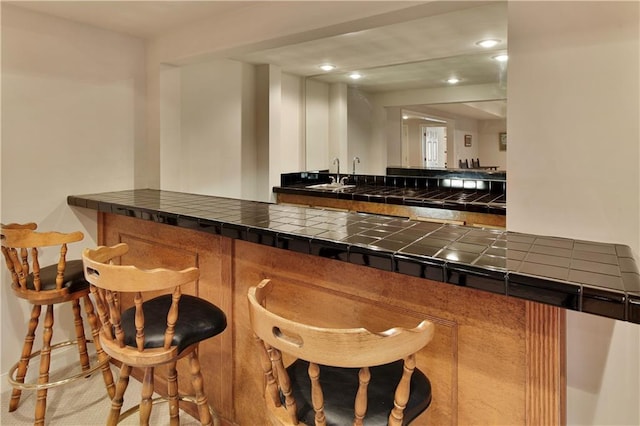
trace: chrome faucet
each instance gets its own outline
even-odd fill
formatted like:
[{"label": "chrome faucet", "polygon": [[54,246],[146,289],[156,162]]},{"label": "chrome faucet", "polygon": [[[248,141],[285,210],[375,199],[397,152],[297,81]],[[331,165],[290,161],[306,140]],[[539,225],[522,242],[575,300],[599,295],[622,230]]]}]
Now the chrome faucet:
[{"label": "chrome faucet", "polygon": [[339,182],[340,180],[340,161],[338,157],[336,157],[333,161],[334,166],[336,163],[337,165],[337,170],[336,181]]},{"label": "chrome faucet", "polygon": [[353,159],[353,173],[351,174],[355,175],[356,173],[356,162],[359,163],[360,163],[360,161],[359,157],[355,156]]}]

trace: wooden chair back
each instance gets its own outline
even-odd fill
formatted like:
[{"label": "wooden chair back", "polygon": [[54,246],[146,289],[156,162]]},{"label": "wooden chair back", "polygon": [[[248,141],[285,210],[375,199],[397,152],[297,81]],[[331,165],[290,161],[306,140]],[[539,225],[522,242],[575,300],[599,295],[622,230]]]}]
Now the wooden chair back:
[{"label": "wooden chair back", "polygon": [[[56,303],[50,299],[55,297],[55,293],[62,295],[68,293],[68,289],[64,287],[64,277],[66,262],[67,244],[80,241],[84,238],[83,232],[78,231],[70,233],[50,232],[36,232],[37,226],[34,222],[25,224],[2,224],[0,233],[1,247],[6,265],[11,275],[12,288],[19,297],[34,300],[46,298],[48,303]],[[40,276],[41,268],[40,253],[44,247],[59,246],[57,265],[57,272],[55,278],[55,288],[47,287],[46,290]],[[40,291],[47,294],[39,295]]]},{"label": "wooden chair back", "polygon": [[[191,267],[178,271],[160,268],[146,270],[130,265],[118,265],[113,262],[128,252],[128,244],[122,243],[111,247],[102,246],[95,249],[84,249],[83,254],[85,277],[91,284],[91,290],[95,297],[97,312],[102,323],[101,340],[106,352],[112,357],[130,365],[139,366],[149,366],[162,364],[178,356],[178,348],[172,343],[179,314],[179,304],[181,296],[181,286],[196,281],[199,277],[199,268]],[[145,319],[142,307],[144,301],[143,294],[147,292],[155,292],[172,288],[172,301],[166,317],[163,346],[154,348],[145,348]],[[120,292],[133,293],[135,310],[135,347],[128,346],[125,341],[125,335],[121,320]]]},{"label": "wooden chair back", "polygon": [[[89,285],[83,278],[82,263],[79,259],[67,260],[67,244],[83,240],[83,233],[78,231],[69,233],[53,232],[36,232],[37,227],[36,223],[17,224],[0,224],[1,249],[11,277],[11,284],[15,294],[31,303],[32,307],[20,359],[9,372],[9,381],[13,388],[8,411],[16,410],[20,402],[23,390],[33,390],[37,391],[34,424],[44,424],[48,389],[85,379],[101,367],[108,394],[113,395],[115,391],[108,358],[98,341],[98,323],[89,294],[90,290]],[[75,341],[69,340],[52,345],[51,343],[54,332],[54,305],[70,302],[75,328]],[[50,379],[49,368],[52,361],[52,350],[74,344],[78,349],[80,373],[75,367],[61,378],[58,374]],[[87,349],[87,343],[91,341],[86,338],[80,303],[83,298],[86,317],[90,326],[98,362],[91,361]],[[30,383],[25,379],[31,360],[36,357],[41,358],[37,383]],[[37,351],[32,350],[39,324],[42,335],[42,348]],[[40,265],[51,258],[57,256],[57,262],[49,262],[45,265]],[[44,321],[40,322],[43,305],[45,307]],[[44,248],[51,248],[44,257]]]},{"label": "wooden chair back", "polygon": [[[310,363],[309,372],[317,418],[324,418],[321,386],[318,379],[321,365],[346,368],[359,368],[360,385],[354,403],[354,424],[361,424],[358,420],[365,416],[369,367],[386,364],[403,359],[405,364],[404,372],[396,388],[395,405],[389,418],[389,424],[400,424],[403,416],[402,412],[408,398],[410,378],[415,366],[415,354],[430,342],[434,333],[434,324],[425,320],[412,329],[394,328],[378,333],[361,328],[349,328],[341,329],[316,327],[286,319],[266,309],[267,296],[272,291],[273,285],[267,278],[256,287],[251,287],[248,293],[250,319],[256,338],[261,363],[265,378],[266,394],[271,400],[269,406],[281,410],[286,410],[290,424],[298,424],[296,413],[296,403],[291,393],[290,380],[282,360],[282,352],[286,353]],[[285,396],[285,404],[282,408],[280,393]],[[280,413],[275,416],[281,420],[284,416]]]}]

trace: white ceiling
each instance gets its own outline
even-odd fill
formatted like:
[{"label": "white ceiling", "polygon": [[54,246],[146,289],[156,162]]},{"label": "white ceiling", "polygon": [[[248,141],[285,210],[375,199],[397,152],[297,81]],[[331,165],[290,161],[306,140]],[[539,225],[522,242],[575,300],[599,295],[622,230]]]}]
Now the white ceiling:
[{"label": "white ceiling", "polygon": [[[347,81],[346,75],[352,71],[358,71],[364,76],[356,83],[359,89],[368,91],[407,90],[418,88],[434,88],[447,86],[446,79],[455,75],[462,81],[458,84],[506,84],[506,68],[491,57],[507,50],[507,2],[441,2],[433,1],[411,9],[423,14],[402,22],[348,31],[348,25],[341,33],[300,43],[260,50],[246,51],[230,58],[258,64],[268,63],[278,65],[284,72],[305,76],[314,76],[329,82]],[[159,36],[204,19],[224,19],[225,15],[261,2],[242,1],[29,1],[10,3],[36,11],[118,32],[149,39]],[[497,118],[494,113],[487,113],[476,105],[447,105],[447,113],[454,114],[456,110],[468,117]],[[480,48],[474,43],[487,37],[501,40],[500,44],[489,50]],[[323,73],[317,66],[325,62],[330,62],[339,68],[329,73]],[[338,15],[343,2],[326,2]],[[491,111],[507,109],[491,105]],[[414,2],[407,3],[407,7],[416,6]]]},{"label": "white ceiling", "polygon": [[222,17],[231,11],[251,6],[255,2],[247,1],[124,1],[120,0],[102,1],[81,0],[79,1],[9,1],[8,3],[39,12],[117,32],[126,34],[141,38],[151,38],[156,37],[183,26],[214,16]]},{"label": "white ceiling", "polygon": [[[389,85],[391,80],[395,80],[394,87],[400,81],[404,81],[406,86],[415,87],[418,81],[426,87],[444,86],[446,78],[456,74],[465,85],[499,81],[501,68],[491,57],[507,51],[507,15],[506,2],[471,7],[465,2],[463,8],[445,13],[412,19],[402,22],[313,40],[244,54],[236,58],[251,63],[269,63],[279,65],[284,71],[299,75],[312,76],[324,73],[317,67],[324,62],[330,62],[339,68],[327,74],[324,80],[333,82],[340,81],[347,72],[358,71],[365,76],[358,84],[365,89],[379,90],[378,85]],[[502,40],[497,46],[489,50],[478,47],[475,42],[489,38]]]}]

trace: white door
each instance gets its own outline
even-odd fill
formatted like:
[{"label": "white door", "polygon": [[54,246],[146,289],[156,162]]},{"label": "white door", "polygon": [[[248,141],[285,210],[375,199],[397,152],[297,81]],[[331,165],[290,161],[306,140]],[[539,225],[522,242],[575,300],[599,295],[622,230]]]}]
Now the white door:
[{"label": "white door", "polygon": [[423,150],[423,166],[428,167],[440,167],[439,154],[439,128],[435,127],[424,127],[422,127],[423,143],[422,142]]}]

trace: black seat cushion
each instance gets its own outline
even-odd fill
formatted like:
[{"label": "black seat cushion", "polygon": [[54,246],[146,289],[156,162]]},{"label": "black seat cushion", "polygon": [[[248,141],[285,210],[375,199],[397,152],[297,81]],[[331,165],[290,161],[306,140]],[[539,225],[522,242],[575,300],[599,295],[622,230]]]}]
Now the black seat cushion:
[{"label": "black seat cushion", "polygon": [[[82,259],[67,261],[65,266],[63,288],[68,288],[70,293],[89,289],[90,284],[85,280]],[[55,290],[56,288],[57,264],[53,264],[40,269],[41,291]],[[31,290],[35,290],[33,279],[33,272],[27,276],[27,289]]]},{"label": "black seat cushion", "polygon": [[[324,366],[320,366],[320,383],[323,390],[325,415],[328,426],[340,426],[353,424],[354,415],[354,404],[359,382],[358,377],[359,368],[339,368]],[[403,360],[388,364],[370,368],[371,378],[368,388],[368,404],[364,422],[368,426],[387,425],[388,417],[393,407],[394,393],[403,371]],[[287,368],[290,377],[293,393],[297,403],[299,420],[307,424],[315,425],[314,418],[315,414],[311,400],[311,386],[308,374],[308,362],[301,360],[297,360]],[[408,424],[429,407],[432,400],[430,380],[420,370],[416,368],[411,378],[411,390],[410,397],[404,412],[403,426]]]},{"label": "black seat cushion", "polygon": [[[203,299],[189,295],[181,295],[178,307],[178,319],[175,326],[175,334],[171,345],[177,345],[179,352],[193,344],[214,336],[220,333],[225,329],[227,324],[226,317],[223,311],[211,303]],[[144,348],[158,348],[164,345],[164,335],[167,325],[167,314],[172,302],[172,294],[167,294],[143,302],[145,344]],[[121,320],[127,346],[136,347],[135,307],[131,307],[122,313]]]}]

